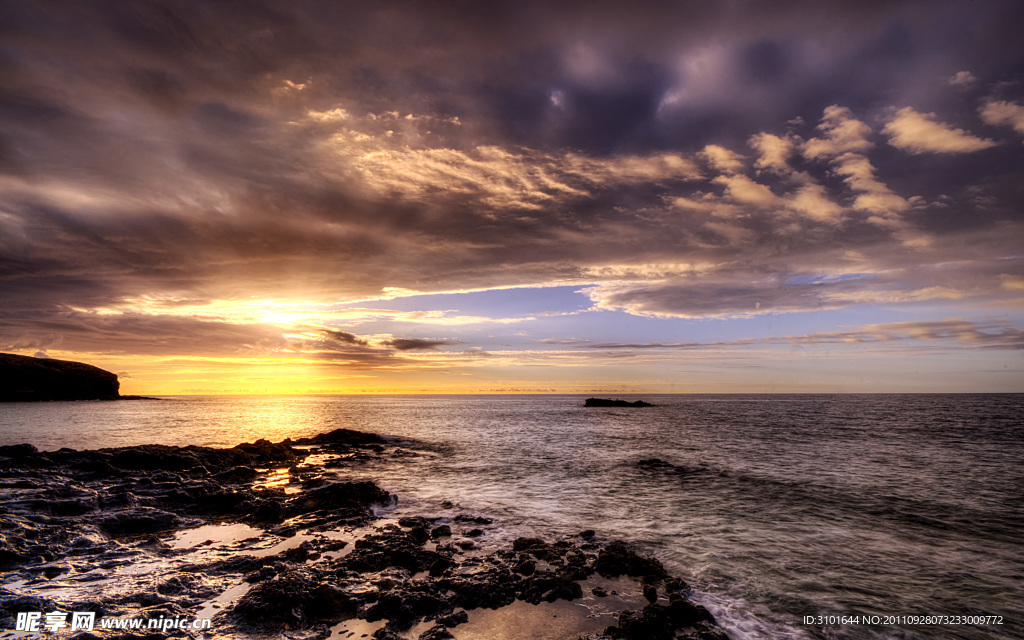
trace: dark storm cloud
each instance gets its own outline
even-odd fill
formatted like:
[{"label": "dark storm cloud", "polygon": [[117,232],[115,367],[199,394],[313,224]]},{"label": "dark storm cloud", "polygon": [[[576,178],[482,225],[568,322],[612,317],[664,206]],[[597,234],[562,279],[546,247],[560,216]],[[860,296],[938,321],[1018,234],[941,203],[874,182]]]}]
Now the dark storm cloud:
[{"label": "dark storm cloud", "polygon": [[190,318],[125,314],[105,315],[62,309],[29,318],[0,319],[0,325],[3,329],[0,350],[17,351],[32,349],[59,349],[63,351],[152,356],[198,353],[208,356],[236,356],[274,352],[287,347],[287,341],[279,330],[254,323],[240,324]]},{"label": "dark storm cloud", "polygon": [[322,331],[325,336],[336,341],[347,344],[360,345],[366,345],[367,341],[353,334],[343,331],[326,329]]},{"label": "dark storm cloud", "polygon": [[406,338],[398,338],[386,341],[383,344],[400,351],[419,350],[435,350],[437,347],[451,344],[453,343],[441,340],[433,340]]},{"label": "dark storm cloud", "polygon": [[[497,3],[43,2],[0,4],[0,315],[9,344],[45,344],[46,336],[79,334],[92,346],[119,329],[134,337],[149,319],[67,316],[67,309],[125,308],[147,294],[171,301],[295,298],[334,300],[378,297],[387,288],[440,291],[559,282],[593,283],[599,271],[651,273],[651,263],[704,264],[717,275],[702,283],[672,269],[637,286],[621,283],[593,294],[603,304],[640,313],[687,315],[744,314],[759,303],[784,312],[852,303],[860,290],[962,295],[961,290],[1012,291],[1021,267],[1013,261],[955,268],[955,282],[915,275],[914,264],[956,263],[1008,257],[1020,235],[1023,164],[1016,127],[1024,46],[1014,30],[1024,13],[1016,2],[640,2]],[[992,145],[958,146],[906,129],[913,113]],[[800,280],[848,267],[856,253],[868,269],[901,274],[813,286]],[[763,132],[788,145],[787,168],[767,168],[747,140]],[[369,346],[339,334],[321,334],[323,352]],[[219,342],[242,345],[275,338],[235,328]],[[859,148],[842,149],[841,126],[863,123]],[[149,327],[179,346],[176,322]],[[966,70],[976,81],[953,86],[947,79]],[[736,155],[734,169],[727,162],[709,144]]]}]

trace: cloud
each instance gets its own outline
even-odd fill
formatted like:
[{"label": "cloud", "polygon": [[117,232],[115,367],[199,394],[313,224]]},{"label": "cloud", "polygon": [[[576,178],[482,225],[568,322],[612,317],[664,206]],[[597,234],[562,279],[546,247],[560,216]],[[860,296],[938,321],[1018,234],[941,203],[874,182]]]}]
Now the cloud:
[{"label": "cloud", "polygon": [[810,184],[801,188],[791,197],[787,201],[788,207],[812,219],[832,223],[838,223],[844,211],[843,207],[829,199],[826,189],[822,185],[816,184]]},{"label": "cloud", "polygon": [[725,185],[727,196],[737,202],[762,207],[768,207],[777,202],[777,197],[772,193],[770,188],[762,184],[757,183],[744,175],[725,175],[714,178],[713,183]]},{"label": "cloud", "polygon": [[396,338],[380,343],[400,351],[421,350],[435,350],[440,346],[449,345],[453,343],[442,340],[434,340],[407,338]]},{"label": "cloud", "polygon": [[323,334],[329,338],[343,343],[357,345],[366,345],[367,341],[351,333],[337,330],[324,329]]},{"label": "cloud", "polygon": [[1024,134],[1024,106],[1010,101],[1005,101],[990,99],[980,108],[980,114],[983,121],[991,125],[1005,125],[1010,126],[1019,133]]},{"label": "cloud", "polygon": [[787,160],[793,151],[793,141],[771,134],[762,132],[754,135],[749,139],[748,144],[758,152],[759,156],[754,165],[756,169],[784,174],[793,171]]},{"label": "cloud", "polygon": [[945,319],[934,321],[919,321],[888,323],[867,325],[851,331],[826,332],[794,337],[770,338],[765,342],[782,342],[795,345],[818,344],[852,344],[918,341],[951,343],[965,348],[1024,350],[1024,332],[1002,321],[973,321],[961,319]]},{"label": "cloud", "polygon": [[896,147],[916,154],[925,152],[946,153],[970,153],[994,147],[997,143],[993,140],[976,137],[960,129],[935,121],[935,114],[922,114],[909,107],[904,107],[897,112],[896,117],[888,122],[883,129],[889,136],[889,143]]},{"label": "cloud", "polygon": [[948,84],[954,86],[967,86],[972,85],[978,82],[978,78],[969,71],[959,71],[947,80]]},{"label": "cloud", "polygon": [[[792,257],[775,260],[764,257],[752,265],[729,263],[703,266],[700,270],[663,273],[658,280],[636,281],[608,281],[582,289],[597,309],[650,317],[691,319],[741,317],[840,309],[860,305],[916,305],[922,303],[962,303],[967,306],[980,300],[999,301],[1011,306],[1018,303],[1020,276],[1007,276],[1007,268],[1024,269],[1020,257],[1011,257],[1013,251],[1007,243],[999,251],[1005,258],[994,263],[982,255],[988,243],[977,238],[962,237],[948,239],[916,254],[882,249],[878,255],[819,255],[807,262],[808,269],[798,268]],[[948,252],[957,245],[981,252],[971,259],[952,265],[947,261]],[[819,270],[821,264],[831,264],[830,270]]]},{"label": "cloud", "polygon": [[[41,4],[0,4],[5,31],[0,122],[0,342],[27,351],[55,348],[147,354],[206,353],[211,357],[310,352],[363,365],[404,362],[385,322],[455,326],[460,340],[476,326],[535,321],[515,314],[426,309],[369,303],[432,293],[559,285],[595,288],[595,299],[630,312],[698,317],[823,308],[866,300],[980,300],[1003,305],[1021,271],[1012,260],[1024,237],[1017,221],[1024,159],[1008,154],[950,154],[939,171],[927,156],[903,154],[876,141],[871,125],[893,105],[926,105],[938,114],[956,113],[967,94],[935,80],[965,67],[978,79],[1008,77],[1021,54],[1017,3],[927,5],[754,3],[739,11],[727,3],[496,3],[468,13],[441,3],[343,6],[325,2],[209,4],[194,2],[103,3],[86,0],[63,22]],[[979,112],[985,124],[1019,126],[1020,97],[977,80],[976,88],[994,92]],[[857,254],[864,272],[899,274],[815,287],[790,278],[843,272],[839,256]],[[982,50],[974,38],[935,28],[936,15],[957,19],[964,33],[988,33]],[[921,274],[943,248],[943,277]]]},{"label": "cloud", "polygon": [[809,159],[825,158],[838,156],[850,153],[862,153],[870,150],[873,145],[868,138],[871,133],[871,128],[864,122],[855,118],[849,108],[835,105],[825,108],[821,123],[817,128],[826,135],[822,138],[813,138],[807,141],[803,148],[803,155]]},{"label": "cloud", "polygon": [[[870,324],[843,331],[821,332],[791,336],[772,336],[712,342],[638,343],[594,343],[579,345],[579,348],[590,350],[725,350],[782,344],[796,347],[831,345],[841,346],[872,345],[894,345],[902,342],[907,348],[944,348],[948,347],[993,350],[1024,350],[1024,331],[1000,320],[982,320],[976,321],[953,318],[933,321],[916,321]],[[940,344],[923,346],[920,342]]]},{"label": "cloud", "polygon": [[743,170],[743,163],[742,156],[736,153],[718,145],[706,145],[701,154],[711,166],[713,168],[728,174],[733,174]]}]

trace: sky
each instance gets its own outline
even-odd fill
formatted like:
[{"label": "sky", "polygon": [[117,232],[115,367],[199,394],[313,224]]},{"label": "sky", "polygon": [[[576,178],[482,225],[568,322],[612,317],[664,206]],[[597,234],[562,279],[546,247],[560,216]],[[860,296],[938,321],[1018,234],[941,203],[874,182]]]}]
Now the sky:
[{"label": "sky", "polygon": [[226,393],[550,393],[1024,392],[1024,4],[1016,1],[743,1],[390,2],[159,0],[134,2],[13,0],[0,3],[0,352],[89,362],[119,374],[123,393],[158,395]]}]

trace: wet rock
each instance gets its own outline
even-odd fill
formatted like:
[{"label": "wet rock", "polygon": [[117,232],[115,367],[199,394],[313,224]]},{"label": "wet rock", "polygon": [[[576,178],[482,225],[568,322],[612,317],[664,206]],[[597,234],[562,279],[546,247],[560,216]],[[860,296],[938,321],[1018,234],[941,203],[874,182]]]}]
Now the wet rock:
[{"label": "wet rock", "polygon": [[33,445],[27,443],[23,444],[0,446],[0,457],[8,457],[16,460],[28,457],[35,457],[40,455],[39,450]]},{"label": "wet rock", "polygon": [[389,627],[399,630],[407,629],[420,620],[450,613],[454,607],[433,585],[414,583],[402,589],[382,594],[377,602],[366,609],[364,614],[365,620],[372,621],[387,619]]},{"label": "wet rock", "polygon": [[245,576],[244,580],[249,583],[255,583],[270,579],[277,575],[278,571],[275,566],[264,566],[257,571],[251,572]]},{"label": "wet rock", "polygon": [[692,602],[679,594],[670,594],[668,609],[671,613],[672,618],[676,625],[680,627],[687,627],[692,626],[700,622],[704,622],[714,625],[715,620],[711,613],[703,606]]},{"label": "wet rock", "polygon": [[258,583],[243,596],[230,612],[229,618],[237,625],[253,629],[272,630],[307,627],[315,622],[333,623],[354,615],[357,606],[346,593],[333,584],[322,580],[310,570],[302,568],[289,570],[270,579]]},{"label": "wet rock", "polygon": [[466,611],[459,611],[454,613],[438,618],[437,623],[446,627],[452,628],[458,625],[468,622],[468,615]]},{"label": "wet rock", "polygon": [[675,627],[672,622],[666,608],[655,605],[649,605],[639,612],[627,611],[620,613],[617,624],[618,630],[617,637],[623,638],[627,640],[674,640],[675,634]]},{"label": "wet rock", "polygon": [[480,516],[474,516],[463,514],[461,514],[454,517],[453,521],[461,523],[467,523],[481,525],[489,525],[494,522],[491,518]]},{"label": "wet rock", "polygon": [[451,565],[451,560],[440,553],[424,549],[420,541],[408,532],[395,528],[390,530],[384,530],[380,534],[368,536],[355,542],[353,551],[340,561],[342,567],[356,572],[380,571],[389,567],[397,567],[405,569],[412,573],[428,570],[433,574],[436,568],[440,569],[438,575]]},{"label": "wet rock", "polygon": [[431,530],[430,535],[432,539],[438,539],[442,537],[450,537],[452,534],[451,529],[449,525],[441,525]]},{"label": "wet rock", "polygon": [[250,482],[257,478],[259,474],[254,468],[246,466],[238,466],[219,473],[214,476],[219,482],[234,483]]},{"label": "wet rock", "polygon": [[653,603],[657,602],[658,598],[657,589],[652,585],[648,584],[643,586],[642,592],[644,597],[649,603]]},{"label": "wet rock", "polygon": [[421,545],[426,543],[429,539],[430,535],[425,527],[421,526],[413,527],[409,532],[409,535],[416,543]]},{"label": "wet rock", "polygon": [[625,575],[636,577],[649,576],[661,578],[666,576],[665,569],[659,561],[653,558],[639,556],[629,545],[621,541],[613,541],[599,552],[595,566],[597,572],[604,577],[614,577]]},{"label": "wet rock", "polygon": [[427,528],[429,520],[422,516],[407,516],[399,519],[398,522],[399,526],[407,528]]},{"label": "wet rock", "polygon": [[590,591],[595,597],[599,597],[603,598],[608,596],[608,591],[601,587],[596,586]]},{"label": "wet rock", "polygon": [[99,519],[97,523],[100,528],[109,535],[116,537],[128,536],[152,533],[180,528],[183,524],[182,520],[176,515],[159,509],[148,507],[139,507],[139,508],[107,515]]},{"label": "wet rock", "polygon": [[370,506],[376,504],[390,504],[393,497],[371,481],[335,483],[294,496],[288,504],[286,512],[293,516],[321,510],[348,516],[368,518],[372,515],[369,511]]},{"label": "wet rock", "polygon": [[527,559],[523,559],[514,566],[513,570],[517,573],[524,576],[529,576],[535,573],[536,569],[536,564],[534,561]]},{"label": "wet rock", "polygon": [[691,640],[731,640],[725,631],[707,622],[702,622],[696,623],[694,632],[685,637]]},{"label": "wet rock", "polygon": [[54,515],[69,516],[75,516],[94,511],[98,508],[98,501],[95,495],[90,497],[74,498],[61,500],[43,501],[38,504],[38,508],[47,510]]},{"label": "wet rock", "polygon": [[294,441],[294,444],[303,446],[317,444],[321,445],[330,444],[354,445],[387,443],[389,440],[379,435],[340,428],[332,431],[311,437],[301,438]]},{"label": "wet rock", "polygon": [[513,540],[513,551],[523,551],[534,548],[542,547],[546,547],[546,543],[540,538],[522,537]]},{"label": "wet rock", "polygon": [[542,574],[538,573],[524,581],[519,598],[532,604],[538,604],[542,602],[553,602],[560,599],[571,600],[581,598],[583,594],[581,585],[577,582],[559,574],[547,573]]},{"label": "wet rock", "polygon": [[470,538],[475,538],[480,536],[484,533],[482,529],[476,528],[464,531],[463,530],[463,535]]},{"label": "wet rock", "polygon": [[419,640],[450,640],[456,637],[443,626],[436,625],[419,636]]}]

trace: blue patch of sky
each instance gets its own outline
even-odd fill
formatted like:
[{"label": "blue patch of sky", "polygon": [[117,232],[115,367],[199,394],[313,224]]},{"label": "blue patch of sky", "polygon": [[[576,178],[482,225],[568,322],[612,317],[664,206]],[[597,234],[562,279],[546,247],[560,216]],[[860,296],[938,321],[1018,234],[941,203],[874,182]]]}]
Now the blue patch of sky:
[{"label": "blue patch of sky", "polygon": [[836,282],[859,279],[874,276],[874,273],[851,273],[853,274],[829,275],[803,276],[793,276],[787,279],[787,283],[792,284],[811,284],[827,282]]},{"label": "blue patch of sky", "polygon": [[[480,316],[490,318],[522,318],[531,316],[536,319],[509,324],[483,323],[452,325],[402,322],[384,318],[341,328],[361,334],[388,333],[405,337],[444,338],[461,341],[463,348],[476,345],[486,348],[545,349],[573,348],[573,344],[721,343],[750,339],[796,337],[822,333],[855,331],[862,326],[901,322],[932,321],[953,317],[982,319],[992,317],[991,310],[969,310],[941,301],[878,306],[855,305],[839,309],[758,315],[747,317],[694,319],[635,316],[623,311],[586,311],[592,307],[591,299],[579,292],[580,286],[510,289],[453,294],[419,295],[372,303],[345,305],[351,307],[418,311],[447,310],[450,316]],[[845,274],[842,279],[864,277],[872,274]]]},{"label": "blue patch of sky", "polygon": [[510,318],[528,316],[544,312],[571,312],[589,308],[591,303],[588,297],[579,293],[581,286],[560,286],[558,287],[504,289],[462,293],[417,295],[373,302],[338,305],[335,309],[357,308],[386,309],[405,311],[424,311],[451,310],[453,315],[469,315],[496,318],[503,317]]}]

